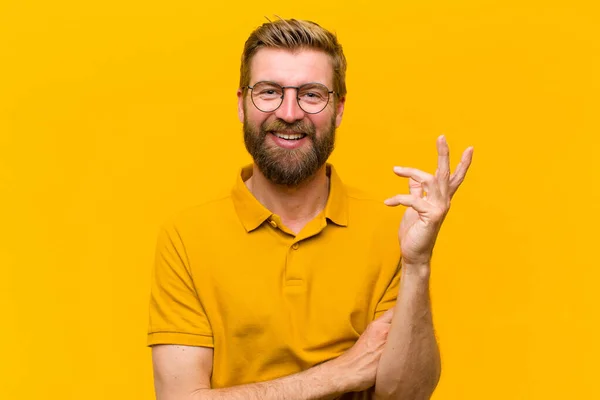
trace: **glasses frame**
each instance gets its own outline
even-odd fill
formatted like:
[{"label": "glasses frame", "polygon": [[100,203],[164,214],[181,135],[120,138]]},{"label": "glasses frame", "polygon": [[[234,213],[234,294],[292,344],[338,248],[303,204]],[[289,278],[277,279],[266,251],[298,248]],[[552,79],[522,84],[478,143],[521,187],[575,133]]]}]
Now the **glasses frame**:
[{"label": "glasses frame", "polygon": [[[330,89],[325,85],[319,82],[312,82],[306,83],[300,86],[283,86],[275,82],[269,81],[260,81],[251,86],[250,85],[242,87],[242,89],[248,89],[253,92],[254,87],[259,84],[264,83],[270,84],[278,86],[282,88],[282,95],[280,98],[280,104],[274,109],[270,111],[265,111],[259,108],[254,101],[254,96],[250,95],[252,102],[256,109],[262,112],[267,113],[275,112],[283,103],[285,95],[285,89],[296,89],[296,97],[297,103],[301,110],[307,114],[317,114],[322,112],[326,108],[330,101],[330,97],[329,95],[333,94],[337,95],[338,93]],[[314,85],[316,84],[321,85],[327,89],[328,93],[327,101],[321,110],[314,112],[308,112],[301,106],[300,101],[298,94],[301,88],[310,85]]]}]

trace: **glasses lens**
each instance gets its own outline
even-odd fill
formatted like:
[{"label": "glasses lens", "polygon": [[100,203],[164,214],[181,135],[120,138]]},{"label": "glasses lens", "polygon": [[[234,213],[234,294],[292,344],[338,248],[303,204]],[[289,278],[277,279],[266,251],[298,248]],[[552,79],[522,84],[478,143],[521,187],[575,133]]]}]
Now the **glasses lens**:
[{"label": "glasses lens", "polygon": [[317,113],[323,110],[328,103],[329,99],[329,91],[326,86],[316,83],[312,83],[310,84],[304,85],[299,88],[298,93],[299,105],[306,113]]},{"label": "glasses lens", "polygon": [[260,82],[255,84],[252,90],[252,100],[255,106],[260,110],[264,112],[269,112],[278,108],[282,101],[283,91],[282,87],[276,84],[268,82]]}]

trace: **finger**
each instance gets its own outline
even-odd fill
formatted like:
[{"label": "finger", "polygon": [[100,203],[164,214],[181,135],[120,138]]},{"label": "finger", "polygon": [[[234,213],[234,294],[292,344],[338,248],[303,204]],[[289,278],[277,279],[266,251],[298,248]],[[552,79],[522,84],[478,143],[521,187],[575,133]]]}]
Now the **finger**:
[{"label": "finger", "polygon": [[449,186],[450,196],[452,197],[462,183],[471,164],[474,150],[473,147],[468,147],[463,153],[460,161],[454,173],[450,178]]},{"label": "finger", "polygon": [[444,135],[440,135],[437,140],[438,164],[436,173],[436,177],[440,186],[440,191],[443,196],[447,195],[448,191],[450,172],[449,147],[446,139]]},{"label": "finger", "polygon": [[411,207],[415,209],[418,213],[426,213],[430,211],[433,206],[427,201],[419,197],[415,197],[411,195],[397,195],[387,199],[383,202],[389,206],[394,206],[403,205],[407,207]]},{"label": "finger", "polygon": [[417,182],[421,183],[421,184],[429,182],[433,182],[434,178],[431,174],[425,172],[414,168],[396,166],[392,169],[396,175],[403,177],[411,178]]},{"label": "finger", "polygon": [[403,177],[412,178],[416,182],[420,183],[423,190],[427,192],[428,196],[436,198],[440,197],[441,193],[434,176],[430,174],[420,170],[413,168],[396,166],[392,169],[396,175]]},{"label": "finger", "polygon": [[386,312],[376,319],[376,321],[388,323],[391,323],[394,312],[394,308],[393,307],[389,309]]},{"label": "finger", "polygon": [[409,178],[409,193],[414,196],[419,197],[423,197],[423,186],[412,178]]}]

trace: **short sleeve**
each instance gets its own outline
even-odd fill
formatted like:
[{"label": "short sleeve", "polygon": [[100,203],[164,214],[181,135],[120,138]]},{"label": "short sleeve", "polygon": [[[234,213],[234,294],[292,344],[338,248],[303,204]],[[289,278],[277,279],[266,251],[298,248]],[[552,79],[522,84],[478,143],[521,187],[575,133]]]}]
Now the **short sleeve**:
[{"label": "short sleeve", "polygon": [[382,315],[386,311],[394,306],[396,302],[399,291],[400,280],[401,272],[401,263],[399,262],[397,266],[396,270],[385,291],[383,295],[377,304],[375,311],[374,319],[375,319]]},{"label": "short sleeve", "polygon": [[148,346],[160,344],[173,344],[194,346],[213,347],[213,336],[210,324],[195,287],[184,242],[179,232],[173,224],[167,224],[162,227],[157,240],[155,260],[152,276],[149,312],[149,325],[147,341]]}]

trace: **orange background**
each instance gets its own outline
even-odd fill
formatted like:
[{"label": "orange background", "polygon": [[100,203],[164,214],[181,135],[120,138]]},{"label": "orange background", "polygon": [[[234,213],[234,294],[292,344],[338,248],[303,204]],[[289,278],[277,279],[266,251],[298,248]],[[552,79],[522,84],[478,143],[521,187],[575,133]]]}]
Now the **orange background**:
[{"label": "orange background", "polygon": [[316,2],[229,2],[109,0],[102,2],[1,0],[0,5],[0,236],[0,399],[151,399],[153,395],[150,350],[145,347],[150,272],[158,226],[171,214],[231,186],[239,166],[248,162],[235,110],[241,48],[250,31],[274,15],[311,19],[338,33],[349,61],[347,107],[333,160],[344,180],[384,197],[406,191],[406,183],[390,171],[394,164],[434,171],[436,136],[446,133],[456,165],[459,153],[470,144],[475,147],[474,164],[456,198],[437,245],[432,284],[434,315],[443,357],[443,376],[434,399],[600,399],[600,390],[595,381],[600,350],[598,343],[598,228],[600,220],[599,158],[600,14],[596,1],[522,1]]}]

